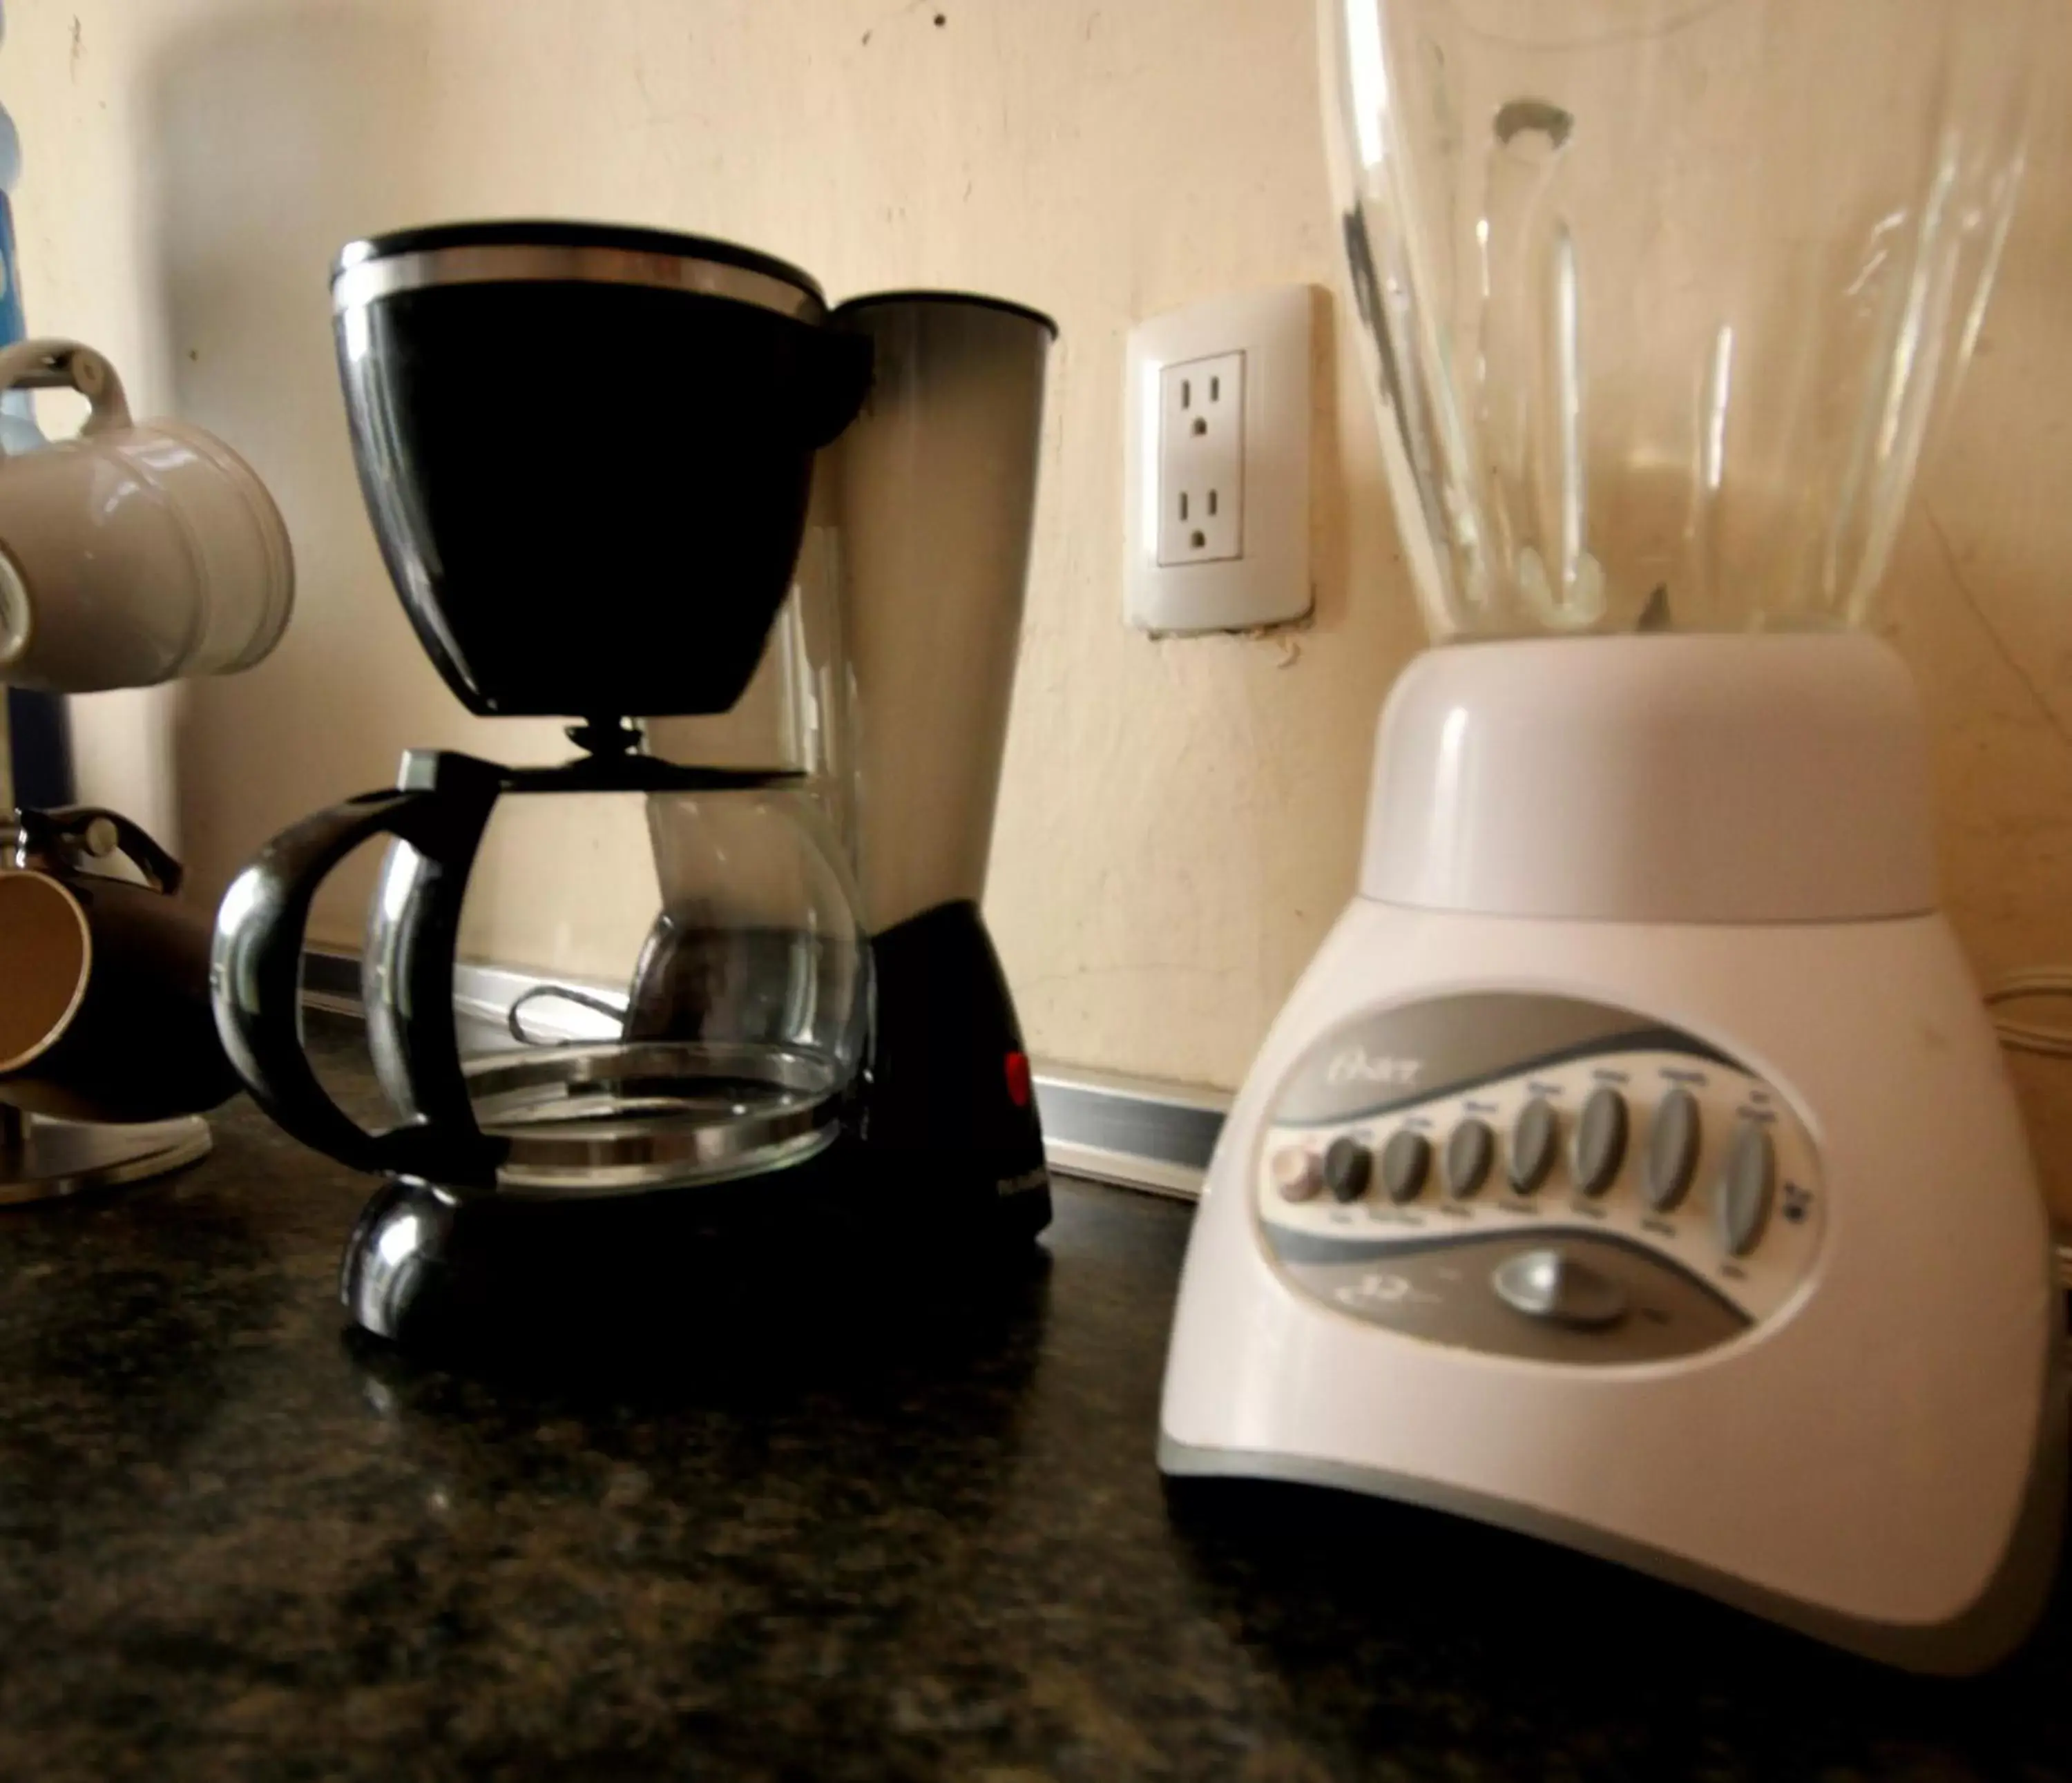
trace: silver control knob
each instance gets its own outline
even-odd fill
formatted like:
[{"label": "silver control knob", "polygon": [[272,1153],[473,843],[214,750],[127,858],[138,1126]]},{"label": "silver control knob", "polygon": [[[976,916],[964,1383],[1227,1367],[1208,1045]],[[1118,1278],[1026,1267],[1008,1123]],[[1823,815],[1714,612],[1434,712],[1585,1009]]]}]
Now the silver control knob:
[{"label": "silver control knob", "polygon": [[1505,1304],[1527,1317],[1581,1329],[1599,1329],[1617,1323],[1627,1311],[1628,1295],[1622,1284],[1555,1246],[1520,1252],[1498,1267],[1491,1276],[1492,1288]]}]

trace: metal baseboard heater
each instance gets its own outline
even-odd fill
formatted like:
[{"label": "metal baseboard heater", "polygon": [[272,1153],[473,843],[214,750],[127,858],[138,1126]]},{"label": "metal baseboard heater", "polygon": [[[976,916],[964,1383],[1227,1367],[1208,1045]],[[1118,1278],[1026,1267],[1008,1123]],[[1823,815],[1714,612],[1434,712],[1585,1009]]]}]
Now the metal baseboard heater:
[{"label": "metal baseboard heater", "polygon": [[[1230,1101],[1227,1095],[1211,1090],[1070,1068],[1037,1061],[1033,1074],[1049,1161],[1058,1170],[1188,1199],[1197,1195]],[[455,1002],[464,1029],[506,1030],[513,1004],[529,998],[524,1019],[528,1030],[545,1039],[590,1038],[585,1023],[601,1019],[593,1012],[546,993],[567,987],[606,1004],[615,1000],[609,986],[576,985],[494,965],[460,963],[455,968]],[[340,950],[310,949],[304,955],[302,996],[307,1007],[356,1017],[360,1014],[359,958]]]}]

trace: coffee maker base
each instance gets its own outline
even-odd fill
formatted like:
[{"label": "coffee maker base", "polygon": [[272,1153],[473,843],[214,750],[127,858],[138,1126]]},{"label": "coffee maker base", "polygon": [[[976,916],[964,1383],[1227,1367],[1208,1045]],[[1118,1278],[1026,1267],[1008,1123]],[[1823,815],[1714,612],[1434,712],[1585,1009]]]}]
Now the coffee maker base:
[{"label": "coffee maker base", "polygon": [[1014,1194],[997,1193],[997,1169],[984,1161],[886,1161],[849,1139],[791,1169],[672,1190],[574,1201],[458,1192],[410,1178],[388,1180],[364,1206],[340,1260],[339,1298],[355,1325],[410,1352],[504,1360],[649,1352],[760,1325],[783,1305],[849,1301],[861,1292],[877,1306],[915,1288],[980,1276],[1028,1252],[1050,1214],[1047,1177]]}]

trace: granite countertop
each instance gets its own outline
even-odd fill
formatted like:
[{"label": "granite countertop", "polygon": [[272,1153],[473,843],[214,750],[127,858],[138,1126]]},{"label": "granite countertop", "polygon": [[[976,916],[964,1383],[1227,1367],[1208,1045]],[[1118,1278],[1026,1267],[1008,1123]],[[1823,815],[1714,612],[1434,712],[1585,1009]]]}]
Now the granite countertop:
[{"label": "granite countertop", "polygon": [[1166,1327],[1190,1214],[1185,1205],[1067,1181],[1038,1257],[930,1301],[861,1293],[832,1325],[800,1308],[697,1358],[651,1356],[641,1368],[449,1371],[344,1333],[333,1283],[339,1245],[370,1185],[298,1147],[240,1101],[216,1116],[215,1155],[181,1177],[107,1197],[0,1215],[0,1776],[51,1783],[137,1778],[1790,1778],[2072,1777],[2072,1637],[2062,1609],[2026,1654],[1984,1682],[1929,1683],[1880,1671],[1667,1589],[1519,1539],[1407,1509],[1285,1487],[1206,1487],[1168,1502],[1151,1459]]}]

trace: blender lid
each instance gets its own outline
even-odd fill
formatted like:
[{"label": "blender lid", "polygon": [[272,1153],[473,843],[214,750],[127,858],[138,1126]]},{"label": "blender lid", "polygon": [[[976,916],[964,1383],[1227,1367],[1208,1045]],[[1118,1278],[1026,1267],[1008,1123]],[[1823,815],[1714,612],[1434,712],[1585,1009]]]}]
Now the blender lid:
[{"label": "blender lid", "polygon": [[845,300],[836,307],[837,315],[879,305],[935,303],[997,310],[1042,326],[1054,341],[1059,336],[1060,328],[1054,318],[1030,306],[987,294],[943,289],[904,289],[865,293]]},{"label": "blender lid", "polygon": [[334,312],[349,310],[400,292],[462,284],[543,281],[628,284],[726,298],[756,306],[796,319],[818,322],[827,312],[824,294],[811,275],[782,260],[730,242],[652,228],[560,220],[515,219],[430,225],[353,240],[341,249],[331,277]]}]

